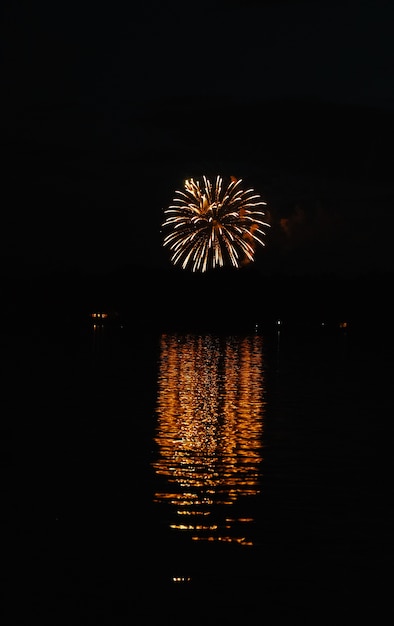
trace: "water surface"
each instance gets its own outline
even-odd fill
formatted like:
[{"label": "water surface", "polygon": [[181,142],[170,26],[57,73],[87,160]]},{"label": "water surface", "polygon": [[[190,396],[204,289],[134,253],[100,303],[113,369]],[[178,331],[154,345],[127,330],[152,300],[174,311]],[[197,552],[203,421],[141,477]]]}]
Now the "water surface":
[{"label": "water surface", "polygon": [[325,328],[227,334],[213,333],[140,332],[132,327],[87,325],[77,333],[60,327],[57,333],[12,332],[2,335],[3,394],[1,435],[2,465],[3,588],[10,601],[3,604],[4,623],[19,623],[25,614],[43,624],[143,624],[159,618],[161,624],[236,623],[297,616],[314,622],[340,615],[339,621],[365,615],[379,620],[387,611],[390,594],[387,571],[392,565],[392,363],[392,351],[383,331]]}]

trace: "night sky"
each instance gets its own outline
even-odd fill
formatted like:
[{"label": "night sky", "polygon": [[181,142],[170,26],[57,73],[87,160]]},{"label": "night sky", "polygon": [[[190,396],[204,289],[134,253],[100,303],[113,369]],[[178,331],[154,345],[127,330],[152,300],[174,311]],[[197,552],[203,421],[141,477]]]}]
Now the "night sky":
[{"label": "night sky", "polygon": [[256,255],[256,266],[266,273],[303,274],[335,273],[349,275],[393,271],[392,237],[393,215],[394,68],[393,7],[383,0],[330,2],[286,1],[201,2],[197,4],[146,2],[143,6],[122,2],[5,2],[2,9],[1,127],[3,159],[1,253],[3,277],[73,270],[98,274],[126,266],[170,268],[169,256],[161,246],[163,212],[186,177],[206,175],[242,178],[266,200],[270,228],[266,238],[267,245]]}]

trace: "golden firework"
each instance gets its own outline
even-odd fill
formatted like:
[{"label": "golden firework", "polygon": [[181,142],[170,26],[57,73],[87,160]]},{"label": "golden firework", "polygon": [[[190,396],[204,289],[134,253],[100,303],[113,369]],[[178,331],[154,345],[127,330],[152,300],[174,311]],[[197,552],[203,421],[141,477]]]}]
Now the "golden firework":
[{"label": "golden firework", "polygon": [[192,178],[185,181],[184,190],[176,190],[172,205],[165,210],[165,220],[162,226],[171,230],[164,237],[163,245],[171,250],[171,260],[173,264],[181,265],[183,269],[190,267],[193,272],[204,272],[208,269],[219,267],[229,264],[237,268],[254,260],[256,245],[265,245],[263,228],[270,226],[264,221],[265,213],[263,208],[266,204],[253,189],[243,189],[241,180],[231,176],[228,186],[223,186],[223,177],[217,176],[214,182],[203,176],[201,180]]}]

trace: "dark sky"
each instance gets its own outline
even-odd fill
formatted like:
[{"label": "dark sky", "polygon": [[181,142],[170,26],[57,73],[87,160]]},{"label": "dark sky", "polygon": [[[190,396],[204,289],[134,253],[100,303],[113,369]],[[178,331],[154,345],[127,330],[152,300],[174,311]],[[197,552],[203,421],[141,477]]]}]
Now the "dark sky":
[{"label": "dark sky", "polygon": [[168,266],[168,257],[162,249],[160,227],[165,209],[186,177],[218,174],[242,178],[266,200],[271,228],[256,261],[266,272],[364,272],[393,269],[392,238],[394,188],[392,162],[394,99],[393,3],[381,1],[264,1],[180,3],[145,2],[143,8],[128,2],[38,2],[2,2],[1,130],[3,158],[1,253],[3,275],[73,268],[101,272],[127,264]]}]

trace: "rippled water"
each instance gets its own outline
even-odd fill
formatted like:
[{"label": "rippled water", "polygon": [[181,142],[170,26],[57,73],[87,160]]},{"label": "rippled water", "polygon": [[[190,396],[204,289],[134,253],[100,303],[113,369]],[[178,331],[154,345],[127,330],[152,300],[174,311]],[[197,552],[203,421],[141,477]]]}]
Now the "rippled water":
[{"label": "rippled water", "polygon": [[256,523],[253,503],[260,492],[263,456],[264,400],[264,378],[263,339],[260,335],[242,337],[205,335],[173,335],[161,335],[157,394],[156,459],[153,464],[157,477],[158,488],[155,494],[155,501],[166,506],[166,516],[171,518],[170,528],[187,533],[193,541],[237,542],[242,545],[253,545],[250,526]]},{"label": "rippled water", "polygon": [[141,333],[136,328],[93,325],[75,332],[60,327],[56,333],[13,332],[2,336],[3,391],[2,404],[3,586],[8,602],[3,604],[3,624],[13,624],[27,615],[43,624],[143,624],[158,620],[162,624],[234,624],[295,617],[321,623],[327,618],[346,621],[367,615],[378,620],[387,613],[391,591],[387,571],[392,565],[392,350],[384,331],[345,328],[275,329],[247,334]]}]

